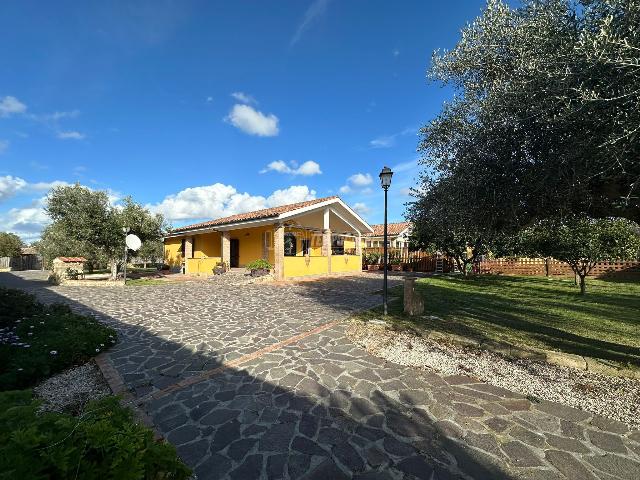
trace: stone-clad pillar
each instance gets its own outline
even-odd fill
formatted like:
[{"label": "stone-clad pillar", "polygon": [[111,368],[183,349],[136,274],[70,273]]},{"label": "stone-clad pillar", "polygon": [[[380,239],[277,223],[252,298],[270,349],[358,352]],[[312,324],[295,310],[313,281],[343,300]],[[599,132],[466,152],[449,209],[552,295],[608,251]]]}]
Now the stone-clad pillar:
[{"label": "stone-clad pillar", "polygon": [[358,232],[358,234],[356,238],[356,255],[360,256],[362,253],[362,237],[360,232]]},{"label": "stone-clad pillar", "polygon": [[190,273],[188,270],[188,264],[187,259],[189,259],[193,257],[193,237],[185,237],[184,259],[184,270],[185,274]]},{"label": "stone-clad pillar", "polygon": [[327,272],[331,274],[331,258],[332,252],[331,248],[332,244],[332,233],[330,227],[330,209],[327,207],[324,212],[323,221],[323,230],[322,253],[323,256],[327,257]]},{"label": "stone-clad pillar", "polygon": [[284,225],[280,224],[276,226],[274,232],[274,275],[276,280],[284,280],[285,276],[284,275]]},{"label": "stone-clad pillar", "polygon": [[226,231],[223,231],[221,237],[221,256],[222,260],[226,265],[230,265],[230,232]]}]

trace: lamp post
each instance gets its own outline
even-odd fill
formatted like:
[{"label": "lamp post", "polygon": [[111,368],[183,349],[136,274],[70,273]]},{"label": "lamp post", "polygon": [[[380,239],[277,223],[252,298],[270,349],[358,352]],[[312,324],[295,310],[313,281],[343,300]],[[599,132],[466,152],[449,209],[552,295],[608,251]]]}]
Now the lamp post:
[{"label": "lamp post", "polygon": [[387,279],[388,261],[388,249],[387,214],[387,198],[388,190],[391,184],[391,180],[393,173],[389,167],[385,166],[379,174],[381,185],[384,191],[384,266],[384,272],[383,276],[384,280],[383,289],[383,307],[384,315],[386,316],[388,312],[387,299],[388,301],[388,283]]},{"label": "lamp post", "polygon": [[124,255],[123,276],[125,285],[126,283],[126,277],[127,257],[127,253],[128,248],[126,242],[126,237],[131,229],[128,227],[122,227],[122,231],[123,231],[125,238]]}]

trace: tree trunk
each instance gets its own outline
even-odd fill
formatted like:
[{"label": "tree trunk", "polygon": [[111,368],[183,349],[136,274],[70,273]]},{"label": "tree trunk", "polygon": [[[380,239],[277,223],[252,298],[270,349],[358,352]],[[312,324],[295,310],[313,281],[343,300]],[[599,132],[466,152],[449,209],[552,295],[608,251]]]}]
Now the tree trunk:
[{"label": "tree trunk", "polygon": [[585,295],[586,291],[586,275],[580,275],[580,291],[581,295]]}]

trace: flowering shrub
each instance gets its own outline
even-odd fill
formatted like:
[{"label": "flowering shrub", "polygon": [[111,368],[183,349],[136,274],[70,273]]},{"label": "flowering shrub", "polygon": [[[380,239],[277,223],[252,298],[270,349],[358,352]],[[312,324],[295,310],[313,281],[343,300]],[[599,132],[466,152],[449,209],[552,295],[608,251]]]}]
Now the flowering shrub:
[{"label": "flowering shrub", "polygon": [[102,480],[131,480],[136,479],[161,480],[183,480],[188,478],[191,472],[178,458],[174,447],[167,443],[154,441],[152,431],[133,422],[131,410],[121,406],[116,396],[89,403],[80,417],[57,413],[37,413],[39,402],[32,400],[30,390],[0,392],[0,470],[2,478],[40,478]]},{"label": "flowering shrub", "polygon": [[117,341],[115,331],[90,317],[76,314],[66,305],[45,305],[37,302],[33,296],[18,290],[4,288],[0,287],[0,391],[27,387],[54,373],[85,362]]}]

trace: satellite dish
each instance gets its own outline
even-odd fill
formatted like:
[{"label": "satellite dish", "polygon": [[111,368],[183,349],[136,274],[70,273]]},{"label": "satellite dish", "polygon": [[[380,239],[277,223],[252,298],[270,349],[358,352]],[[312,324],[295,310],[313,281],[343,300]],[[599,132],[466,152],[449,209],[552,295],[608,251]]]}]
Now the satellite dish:
[{"label": "satellite dish", "polygon": [[126,244],[129,249],[136,251],[140,248],[142,243],[138,236],[137,236],[133,234],[128,234],[126,237]]}]

